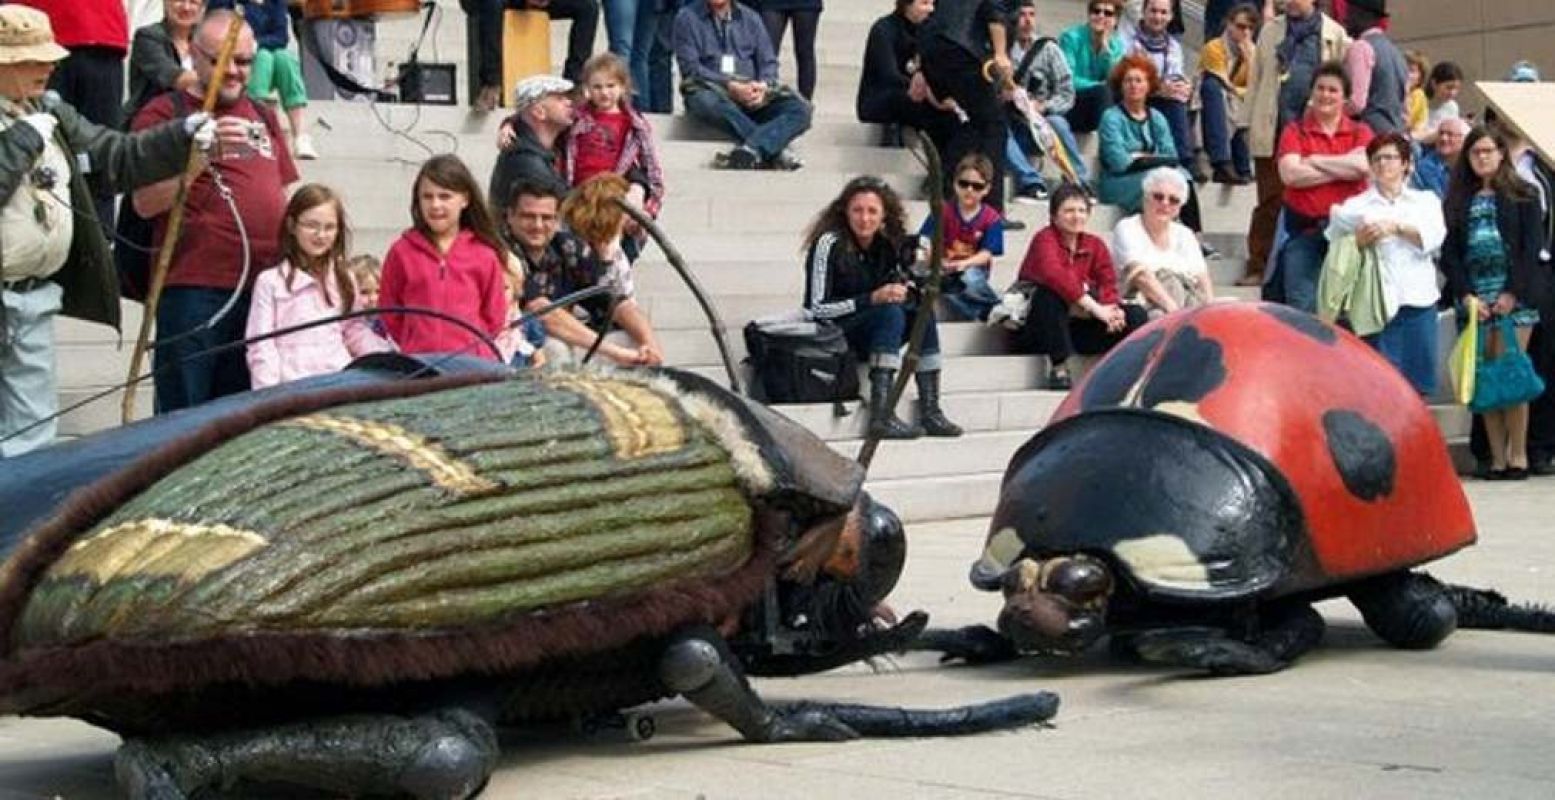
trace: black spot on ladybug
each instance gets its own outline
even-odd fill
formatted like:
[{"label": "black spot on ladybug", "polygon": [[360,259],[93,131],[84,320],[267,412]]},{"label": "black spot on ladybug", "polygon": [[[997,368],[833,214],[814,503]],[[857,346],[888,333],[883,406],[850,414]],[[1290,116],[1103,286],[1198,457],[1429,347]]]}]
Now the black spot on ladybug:
[{"label": "black spot on ladybug", "polygon": [[1332,345],[1338,341],[1338,336],[1334,328],[1313,316],[1283,305],[1265,303],[1260,305],[1260,310],[1301,333],[1323,344]]},{"label": "black spot on ladybug", "polygon": [[1396,456],[1393,446],[1382,429],[1356,412],[1345,410],[1336,410],[1325,413],[1322,419],[1327,445],[1346,488],[1352,495],[1369,502],[1388,496],[1393,491],[1397,466]]},{"label": "black spot on ladybug", "polygon": [[1105,361],[1092,370],[1087,378],[1081,400],[1082,410],[1116,406],[1123,402],[1129,391],[1142,374],[1150,356],[1165,335],[1163,331],[1157,330],[1143,337],[1131,338],[1112,349]]},{"label": "black spot on ladybug", "polygon": [[1226,380],[1227,374],[1221,345],[1212,339],[1205,338],[1195,326],[1190,325],[1180,328],[1164,348],[1141,395],[1140,402],[1143,407],[1149,408],[1168,402],[1197,403]]}]

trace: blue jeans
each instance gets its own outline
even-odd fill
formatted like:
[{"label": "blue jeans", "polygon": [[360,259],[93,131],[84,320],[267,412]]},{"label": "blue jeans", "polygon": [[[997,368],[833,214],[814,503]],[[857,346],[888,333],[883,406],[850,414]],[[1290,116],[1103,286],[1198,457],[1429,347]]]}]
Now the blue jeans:
[{"label": "blue jeans", "polygon": [[1436,362],[1438,329],[1436,309],[1432,307],[1417,307],[1401,306],[1382,331],[1364,339],[1396,367],[1421,395],[1428,396],[1434,392],[1436,383]]},{"label": "blue jeans", "polygon": [[243,340],[251,297],[247,293],[239,294],[232,309],[211,329],[184,335],[201,327],[223,306],[231,295],[231,290],[176,286],[164,289],[157,312],[156,326],[157,344],[153,351],[155,396],[154,409],[159,414],[197,405],[216,398],[249,390],[250,383],[244,346],[235,346],[215,354],[195,355],[213,347]]},{"label": "blue jeans", "polygon": [[[899,369],[901,365],[901,349],[906,343],[911,330],[910,326],[918,310],[915,306],[900,304],[882,304],[867,306],[853,313],[833,320],[843,331],[855,354],[867,359],[871,368]],[[941,367],[936,323],[930,311],[930,315],[922,342],[921,355],[918,371],[934,371]]]},{"label": "blue jeans", "polygon": [[1001,301],[1000,295],[990,286],[989,267],[973,267],[959,273],[962,286],[957,292],[943,294],[945,301],[965,319],[970,320],[985,321],[989,312]]},{"label": "blue jeans", "polygon": [[[644,111],[651,99],[649,95],[651,83],[650,64],[656,33],[659,12],[652,1],[639,4],[636,10],[630,52],[627,57],[632,85],[634,107]],[[608,30],[610,9],[607,3],[606,14]],[[665,12],[672,17],[674,12]]]},{"label": "blue jeans", "polygon": [[634,51],[636,32],[636,18],[638,14],[638,0],[600,0],[606,30],[608,50],[626,61],[630,64]]},{"label": "blue jeans", "polygon": [[1217,166],[1229,165],[1236,174],[1244,177],[1252,175],[1251,157],[1247,141],[1248,128],[1233,128],[1230,120],[1224,85],[1215,77],[1206,75],[1201,82],[1201,113],[1200,122],[1204,148],[1209,156],[1211,163]]},{"label": "blue jeans", "polygon": [[[671,113],[673,109],[674,88],[673,83],[673,25],[679,10],[695,0],[642,0],[642,6],[651,6],[656,10],[650,14],[644,14],[645,9],[639,8],[639,26],[644,16],[653,17],[651,42],[633,50],[634,54],[642,50],[647,50],[646,79],[636,88],[644,100],[638,110],[650,113]],[[638,80],[634,66],[633,79]],[[639,37],[639,42],[648,41]]]},{"label": "blue jeans", "polygon": [[759,108],[753,109],[742,108],[720,91],[709,89],[699,89],[684,96],[688,115],[719,126],[734,136],[737,141],[756,152],[763,161],[769,160],[781,153],[791,142],[811,126],[811,108],[805,101],[791,94],[778,95]]},{"label": "blue jeans", "polygon": [[1151,96],[1148,101],[1148,105],[1162,113],[1168,123],[1173,138],[1173,142],[1180,164],[1192,172],[1194,165],[1188,104],[1157,96]]},{"label": "blue jeans", "polygon": [[[1090,177],[1083,157],[1068,120],[1065,116],[1057,114],[1045,114],[1045,120],[1053,129],[1081,183],[1089,183]],[[1021,124],[1011,124],[1010,129],[1014,144],[1021,148],[1022,153],[1036,148],[1027,127]],[[1007,160],[1011,158],[1014,152],[1007,147]],[[1029,168],[1029,159],[1022,158]],[[1018,182],[1016,186],[1023,186],[1028,184]]]},{"label": "blue jeans", "polygon": [[1045,186],[1045,182],[1041,174],[1032,163],[1020,141],[1021,126],[1012,124],[1007,136],[1004,157],[1014,179],[1016,188],[1041,187]]},{"label": "blue jeans", "polygon": [[1283,303],[1311,314],[1316,314],[1316,289],[1328,248],[1328,242],[1321,228],[1299,233],[1293,233],[1278,252],[1277,260],[1283,294]]}]

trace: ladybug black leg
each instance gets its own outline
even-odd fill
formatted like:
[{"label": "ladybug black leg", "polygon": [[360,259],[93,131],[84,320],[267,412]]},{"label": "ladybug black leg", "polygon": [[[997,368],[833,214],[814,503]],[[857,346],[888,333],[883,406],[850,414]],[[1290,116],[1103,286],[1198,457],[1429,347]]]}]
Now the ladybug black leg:
[{"label": "ladybug black leg", "polygon": [[177,800],[243,784],[274,784],[300,786],[353,795],[388,795],[421,798],[472,798],[485,784],[497,758],[498,742],[492,726],[483,718],[465,709],[450,709],[415,716],[357,715],[323,719],[270,728],[126,741],[116,756],[115,771],[121,788],[130,799]]},{"label": "ladybug black leg", "polygon": [[1367,626],[1382,639],[1397,647],[1408,649],[1428,649],[1436,646],[1457,628],[1458,616],[1452,597],[1445,586],[1430,576],[1422,573],[1398,572],[1369,579],[1350,592],[1349,599],[1360,611]]},{"label": "ladybug black leg", "polygon": [[1002,634],[985,625],[978,625],[954,629],[927,629],[907,648],[916,651],[928,651],[941,653],[941,664],[958,659],[972,665],[994,663],[1015,659],[1020,655],[1012,641]]},{"label": "ladybug black leg", "polygon": [[1309,606],[1303,604],[1265,612],[1261,630],[1249,641],[1233,638],[1220,629],[1201,627],[1166,628],[1140,632],[1132,636],[1132,648],[1143,659],[1149,662],[1203,669],[1217,675],[1266,674],[1282,670],[1320,643],[1326,626],[1321,616]]}]

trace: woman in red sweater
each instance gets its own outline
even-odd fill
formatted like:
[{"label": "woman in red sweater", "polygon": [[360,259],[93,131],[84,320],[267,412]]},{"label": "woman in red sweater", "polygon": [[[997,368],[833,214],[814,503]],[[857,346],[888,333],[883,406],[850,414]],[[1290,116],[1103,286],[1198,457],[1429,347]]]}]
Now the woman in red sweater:
[{"label": "woman in red sweater", "polygon": [[[492,337],[499,335],[507,323],[508,301],[505,254],[482,192],[466,166],[454,155],[439,155],[428,160],[417,174],[412,201],[413,225],[391,245],[383,265],[379,302],[380,308],[411,307],[431,308],[459,318]],[[471,332],[455,324],[424,315],[385,312],[381,318],[391,338],[405,353],[457,352],[500,361],[500,355],[484,345]]]},{"label": "woman in red sweater", "polygon": [[1104,352],[1148,320],[1144,308],[1120,303],[1116,273],[1106,242],[1084,230],[1092,208],[1083,190],[1068,182],[1057,189],[1050,198],[1051,222],[1032,239],[1019,273],[1019,280],[1035,283],[1026,323],[1012,335],[1016,351],[1047,353],[1050,364],[1046,388],[1057,390],[1068,390],[1072,382],[1066,359],[1074,352],[1093,356]]}]

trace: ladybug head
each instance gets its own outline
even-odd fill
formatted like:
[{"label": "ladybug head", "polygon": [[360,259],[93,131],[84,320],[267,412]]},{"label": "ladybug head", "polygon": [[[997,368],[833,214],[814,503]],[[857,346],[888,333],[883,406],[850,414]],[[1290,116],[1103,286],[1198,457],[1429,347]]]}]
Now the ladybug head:
[{"label": "ladybug head", "polygon": [[1107,604],[1115,586],[1111,570],[1099,559],[1083,554],[1066,554],[1040,560],[1024,557],[1003,575],[1005,606],[998,619],[999,630],[1013,642],[1020,651],[1065,654],[1079,653],[1087,649],[1104,634]]}]

